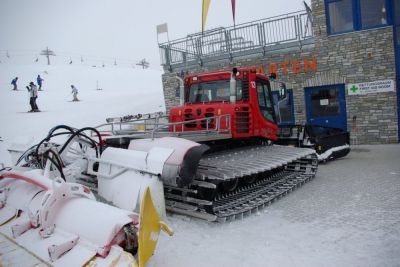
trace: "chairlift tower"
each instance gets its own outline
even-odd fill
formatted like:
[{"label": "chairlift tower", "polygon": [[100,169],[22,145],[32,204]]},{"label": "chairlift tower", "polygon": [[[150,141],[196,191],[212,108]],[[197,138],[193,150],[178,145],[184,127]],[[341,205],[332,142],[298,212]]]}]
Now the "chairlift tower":
[{"label": "chairlift tower", "polygon": [[149,62],[146,61],[146,59],[143,59],[136,64],[137,65],[142,66],[143,69],[147,69],[149,66]]},{"label": "chairlift tower", "polygon": [[47,57],[48,65],[50,65],[50,56],[56,56],[56,55],[53,51],[48,49],[48,47],[44,50],[42,50],[40,55],[43,55]]}]

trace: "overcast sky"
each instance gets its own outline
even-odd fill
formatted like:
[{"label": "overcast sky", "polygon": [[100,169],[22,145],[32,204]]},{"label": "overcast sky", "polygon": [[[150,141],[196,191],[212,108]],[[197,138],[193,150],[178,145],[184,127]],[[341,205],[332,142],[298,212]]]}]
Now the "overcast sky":
[{"label": "overcast sky", "polygon": [[[88,55],[111,60],[115,58],[137,61],[145,57],[153,67],[159,68],[160,62],[157,42],[156,25],[168,22],[169,36],[170,40],[181,38],[188,34],[201,31],[201,0],[52,0],[0,0],[0,60],[5,57],[7,49],[11,53],[38,53],[47,46],[59,55],[84,56]],[[236,24],[283,14],[304,9],[303,0],[283,0],[279,1],[257,0],[236,0]],[[210,6],[207,20],[206,29],[222,26],[227,27],[233,25],[230,0],[212,0]]]}]

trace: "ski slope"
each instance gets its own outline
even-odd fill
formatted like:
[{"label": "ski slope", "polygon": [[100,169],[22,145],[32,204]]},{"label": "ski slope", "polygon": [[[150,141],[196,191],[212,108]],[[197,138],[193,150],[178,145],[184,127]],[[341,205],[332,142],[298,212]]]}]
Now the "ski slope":
[{"label": "ski slope", "polygon": [[[32,142],[41,140],[52,127],[63,124],[79,128],[86,126],[94,126],[104,123],[106,118],[141,113],[146,113],[158,111],[165,111],[161,78],[162,72],[157,70],[110,67],[93,67],[74,65],[50,65],[34,64],[30,65],[8,64],[0,64],[0,137],[4,140],[0,144],[0,162],[10,163],[5,148],[14,142],[27,142],[32,138]],[[29,99],[29,93],[25,87],[32,81],[36,84],[36,78],[38,74],[44,79],[42,91],[39,91],[37,102],[39,109],[43,112],[37,113],[26,113],[30,110]],[[72,102],[71,84],[78,88],[78,98],[81,102]],[[19,77],[18,84],[18,91],[12,91],[11,80],[15,77]]]},{"label": "ski slope", "polygon": [[[176,233],[172,238],[161,234],[156,253],[147,266],[183,267],[188,266],[330,266],[400,266],[400,145],[380,145],[376,146],[353,146],[350,154],[346,157],[320,166],[315,179],[259,212],[241,220],[223,224],[211,223],[180,215],[168,214],[168,223]],[[107,117],[159,111],[164,111],[164,104],[160,71],[116,68],[98,68],[74,66],[18,65],[4,65],[0,66],[0,135],[4,141],[0,143],[0,161],[8,164],[10,160],[6,148],[15,141],[37,142],[42,139],[51,127],[62,123],[76,127],[93,126],[103,123]],[[43,92],[39,92],[38,104],[43,113],[29,113],[28,94],[24,87],[31,80],[35,82],[38,73],[44,78]],[[81,102],[71,102],[70,87],[73,83],[79,90],[78,96]],[[20,77],[19,85],[20,91],[11,91],[10,80],[16,76]],[[102,90],[97,90],[97,81]]]}]

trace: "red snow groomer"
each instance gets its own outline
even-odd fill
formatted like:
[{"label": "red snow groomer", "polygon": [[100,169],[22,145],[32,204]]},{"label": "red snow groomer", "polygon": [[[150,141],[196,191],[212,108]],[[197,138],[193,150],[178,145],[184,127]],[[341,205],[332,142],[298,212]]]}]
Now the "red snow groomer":
[{"label": "red snow groomer", "polygon": [[[182,157],[167,160],[163,172],[160,176],[164,184],[167,210],[197,217],[212,221],[222,221],[234,219],[253,212],[284,195],[313,178],[317,170],[318,160],[315,151],[311,149],[272,145],[277,139],[278,126],[273,104],[269,77],[262,73],[257,73],[257,67],[244,68],[189,75],[180,80],[180,106],[171,108],[168,122],[162,123],[163,118],[159,116],[131,116],[115,119],[108,119],[108,124],[98,127],[99,131],[106,126],[111,126],[112,135],[105,140],[109,146],[128,147],[133,150],[148,151],[152,146],[165,147],[175,150],[181,150]],[[284,89],[280,97],[285,98],[286,93]]]},{"label": "red snow groomer", "polygon": [[232,72],[228,71],[220,71],[211,73],[195,74],[185,77],[184,82],[183,105],[171,108],[169,117],[171,123],[183,123],[171,128],[172,132],[183,131],[201,131],[213,129],[218,129],[221,134],[227,133],[226,138],[222,135],[217,139],[231,139],[236,140],[256,137],[266,140],[277,141],[277,127],[269,80],[265,75],[255,73],[257,68],[251,68],[239,69],[234,68]]}]

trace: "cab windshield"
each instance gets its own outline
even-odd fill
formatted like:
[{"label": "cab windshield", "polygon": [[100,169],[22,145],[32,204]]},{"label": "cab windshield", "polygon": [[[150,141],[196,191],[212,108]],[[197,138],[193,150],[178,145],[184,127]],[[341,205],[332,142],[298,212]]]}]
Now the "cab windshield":
[{"label": "cab windshield", "polygon": [[[230,80],[220,80],[218,81],[211,81],[194,84],[192,84],[190,88],[187,102],[192,103],[197,103],[217,101],[230,101]],[[237,100],[242,99],[242,85],[239,79],[236,84],[236,96]]]}]

